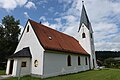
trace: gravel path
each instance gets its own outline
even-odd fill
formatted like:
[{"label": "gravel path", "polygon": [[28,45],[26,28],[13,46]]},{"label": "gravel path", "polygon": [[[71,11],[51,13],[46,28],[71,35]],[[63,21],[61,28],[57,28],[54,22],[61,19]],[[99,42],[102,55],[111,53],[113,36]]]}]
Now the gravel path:
[{"label": "gravel path", "polygon": [[12,77],[11,75],[0,75],[0,80],[4,80],[5,78]]}]

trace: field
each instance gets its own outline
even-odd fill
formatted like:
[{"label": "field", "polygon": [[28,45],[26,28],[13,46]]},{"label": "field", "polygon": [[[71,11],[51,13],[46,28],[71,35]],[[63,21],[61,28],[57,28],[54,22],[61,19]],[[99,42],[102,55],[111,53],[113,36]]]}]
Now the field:
[{"label": "field", "polygon": [[[19,80],[120,80],[120,69],[105,69],[103,70],[94,70],[90,71],[82,72],[76,74],[72,74],[61,76],[55,77],[44,79],[36,78],[28,76],[23,77]],[[8,79],[3,79],[6,80],[17,80],[17,78],[10,78]]]}]

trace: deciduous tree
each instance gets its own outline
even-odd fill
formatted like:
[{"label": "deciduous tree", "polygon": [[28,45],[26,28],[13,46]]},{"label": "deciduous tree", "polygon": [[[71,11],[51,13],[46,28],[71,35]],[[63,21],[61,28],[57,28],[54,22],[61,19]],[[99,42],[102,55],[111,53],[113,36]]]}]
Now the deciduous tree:
[{"label": "deciduous tree", "polygon": [[[5,57],[7,57],[14,53],[15,50],[18,43],[18,38],[20,34],[20,27],[19,29],[20,20],[14,20],[16,19],[12,16],[8,16],[10,15],[3,17],[2,21],[2,25],[0,27],[0,56],[5,59]],[[2,26],[3,24],[4,26],[5,27]]]}]

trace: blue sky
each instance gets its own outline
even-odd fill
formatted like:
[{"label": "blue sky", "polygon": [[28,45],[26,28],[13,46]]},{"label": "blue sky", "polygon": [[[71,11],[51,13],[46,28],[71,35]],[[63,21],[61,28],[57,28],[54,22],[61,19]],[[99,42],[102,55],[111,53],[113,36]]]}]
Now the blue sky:
[{"label": "blue sky", "polygon": [[[82,6],[82,0],[0,0],[0,21],[4,16],[9,15],[13,15],[16,19],[20,19],[20,27],[23,29],[28,19],[29,18],[36,21],[37,22],[42,22],[42,24],[46,25],[52,28],[67,34],[72,36],[76,38],[76,36],[80,21],[80,17]],[[120,29],[120,7],[120,1],[118,0],[84,0],[85,2],[85,7],[87,11],[88,16],[92,25],[94,31],[95,45],[96,50],[101,50],[120,51]],[[1,24],[1,20],[0,22]]]}]

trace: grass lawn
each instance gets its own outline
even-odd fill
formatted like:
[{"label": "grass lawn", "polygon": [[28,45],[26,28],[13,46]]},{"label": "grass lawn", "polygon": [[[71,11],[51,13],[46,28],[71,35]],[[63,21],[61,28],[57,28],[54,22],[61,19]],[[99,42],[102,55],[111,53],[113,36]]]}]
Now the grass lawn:
[{"label": "grass lawn", "polygon": [[[105,69],[103,70],[95,70],[83,72],[75,74],[73,74],[62,76],[55,77],[44,79],[36,78],[28,76],[24,77],[23,77],[19,80],[120,80],[120,69]],[[17,78],[10,78],[8,79],[4,79],[7,80],[17,80]]]},{"label": "grass lawn", "polygon": [[0,70],[0,75],[4,75],[5,74],[5,70]]}]

